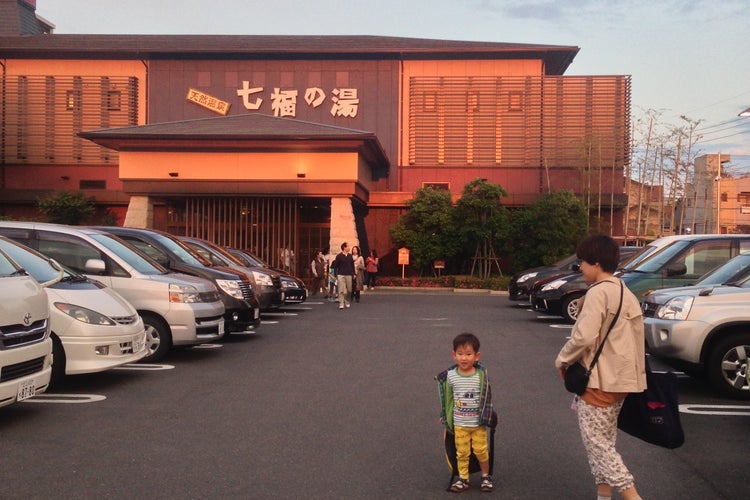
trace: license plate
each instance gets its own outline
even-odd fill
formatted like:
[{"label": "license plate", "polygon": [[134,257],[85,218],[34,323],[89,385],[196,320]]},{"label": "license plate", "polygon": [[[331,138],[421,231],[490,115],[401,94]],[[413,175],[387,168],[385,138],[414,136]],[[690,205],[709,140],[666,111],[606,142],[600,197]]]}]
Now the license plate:
[{"label": "license plate", "polygon": [[20,383],[18,388],[17,395],[17,401],[22,401],[30,398],[35,395],[35,382],[32,378],[32,380],[27,380]]},{"label": "license plate", "polygon": [[220,335],[225,333],[225,325],[223,321],[219,324],[218,329],[218,331]]},{"label": "license plate", "polygon": [[260,316],[260,312],[259,308],[256,308],[254,311],[254,319],[258,319]]}]

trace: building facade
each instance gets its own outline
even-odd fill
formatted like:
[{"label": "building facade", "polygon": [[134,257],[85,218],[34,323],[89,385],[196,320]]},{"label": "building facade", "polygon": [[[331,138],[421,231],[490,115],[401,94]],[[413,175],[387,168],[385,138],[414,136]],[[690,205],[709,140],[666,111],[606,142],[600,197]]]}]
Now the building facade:
[{"label": "building facade", "polygon": [[[377,252],[396,261],[388,232],[418,188],[429,186],[448,190],[457,198],[466,183],[478,178],[501,185],[509,194],[503,203],[511,209],[532,203],[540,194],[567,189],[597,202],[597,216],[609,224],[612,235],[622,234],[626,202],[624,172],[630,158],[630,76],[564,76],[578,47],[358,36],[231,36],[57,35],[41,20],[39,33],[19,27],[34,22],[0,23],[0,52],[2,96],[0,151],[0,216],[31,217],[38,199],[57,190],[81,190],[121,224],[157,228],[253,250],[272,264],[279,264],[279,248],[295,249],[297,272],[304,268],[315,248],[337,249],[343,240]],[[4,12],[14,6],[21,19],[34,13],[33,1],[0,0]]]}]

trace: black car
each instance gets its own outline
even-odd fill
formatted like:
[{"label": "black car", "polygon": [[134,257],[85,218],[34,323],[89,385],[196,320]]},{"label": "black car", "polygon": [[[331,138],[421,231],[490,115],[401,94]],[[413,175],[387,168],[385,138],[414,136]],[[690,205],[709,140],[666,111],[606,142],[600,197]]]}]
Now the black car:
[{"label": "black car", "polygon": [[280,308],[284,303],[284,296],[280,274],[270,269],[260,266],[250,265],[238,259],[222,247],[211,242],[199,238],[185,237],[177,237],[213,264],[219,266],[229,267],[248,274],[255,285],[255,289],[262,311],[268,311]]},{"label": "black car", "polygon": [[232,248],[227,248],[227,251],[242,262],[248,265],[260,266],[274,271],[280,274],[281,283],[284,296],[284,304],[296,304],[304,302],[307,297],[307,290],[303,280],[282,270],[271,267],[261,259],[249,252],[243,250]]},{"label": "black car", "polygon": [[549,266],[541,266],[525,270],[512,276],[508,286],[509,299],[515,301],[529,301],[532,289],[537,282],[548,279],[568,274],[572,271],[578,260],[576,255],[573,254]]},{"label": "black car", "polygon": [[[586,282],[576,263],[573,270],[567,274],[550,277],[536,282],[532,290],[530,300],[533,308],[538,311],[561,316],[571,323],[575,322],[578,312],[580,299],[586,292],[590,283]],[[651,252],[654,248],[646,247],[625,246],[620,248],[620,269],[625,268],[632,263],[640,260]]]},{"label": "black car", "polygon": [[214,283],[225,306],[225,333],[242,332],[254,329],[260,325],[260,305],[258,299],[253,291],[251,282],[245,274],[227,267],[215,266],[195,252],[174,236],[168,233],[152,229],[129,228],[113,226],[101,226],[95,228],[113,234],[127,241],[163,266],[172,271],[205,278]]}]

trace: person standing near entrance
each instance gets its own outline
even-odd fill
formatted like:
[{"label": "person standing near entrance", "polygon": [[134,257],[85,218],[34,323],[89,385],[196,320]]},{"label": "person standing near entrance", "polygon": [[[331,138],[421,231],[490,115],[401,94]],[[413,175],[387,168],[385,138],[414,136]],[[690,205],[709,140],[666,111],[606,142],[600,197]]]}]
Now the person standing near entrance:
[{"label": "person standing near entrance", "polygon": [[359,247],[355,245],[352,248],[352,256],[354,263],[355,278],[353,284],[352,298],[358,303],[360,302],[360,293],[363,289],[364,285],[364,276],[365,264]]},{"label": "person standing near entrance", "polygon": [[325,263],[322,251],[318,250],[316,253],[314,258],[311,263],[311,268],[310,268],[313,279],[312,290],[312,296],[316,296],[319,291],[323,291],[327,297],[327,286],[325,272]]},{"label": "person standing near entrance", "polygon": [[369,290],[374,290],[374,287],[378,272],[379,261],[377,253],[375,250],[371,250],[369,256],[365,259],[366,269],[366,278],[365,287],[371,289]]},{"label": "person standing near entrance", "polygon": [[280,255],[280,259],[282,266],[283,270],[291,274],[294,264],[294,251],[290,249],[288,242],[285,247],[281,248]]},{"label": "person standing near entrance", "polygon": [[347,297],[350,297],[352,292],[352,283],[355,272],[354,261],[350,252],[350,248],[347,242],[341,244],[342,253],[337,254],[331,266],[335,272],[337,279],[339,302],[339,309],[350,308],[350,303]]}]

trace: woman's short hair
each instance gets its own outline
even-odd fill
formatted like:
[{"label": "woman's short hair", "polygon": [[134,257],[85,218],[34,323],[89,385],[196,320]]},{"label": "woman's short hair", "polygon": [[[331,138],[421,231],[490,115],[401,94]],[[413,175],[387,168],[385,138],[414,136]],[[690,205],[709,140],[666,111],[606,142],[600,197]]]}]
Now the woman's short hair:
[{"label": "woman's short hair", "polygon": [[614,273],[619,265],[620,255],[619,245],[610,236],[602,234],[593,234],[586,237],[578,246],[576,252],[578,258],[585,261],[591,265],[599,264],[604,272],[610,273]]}]

